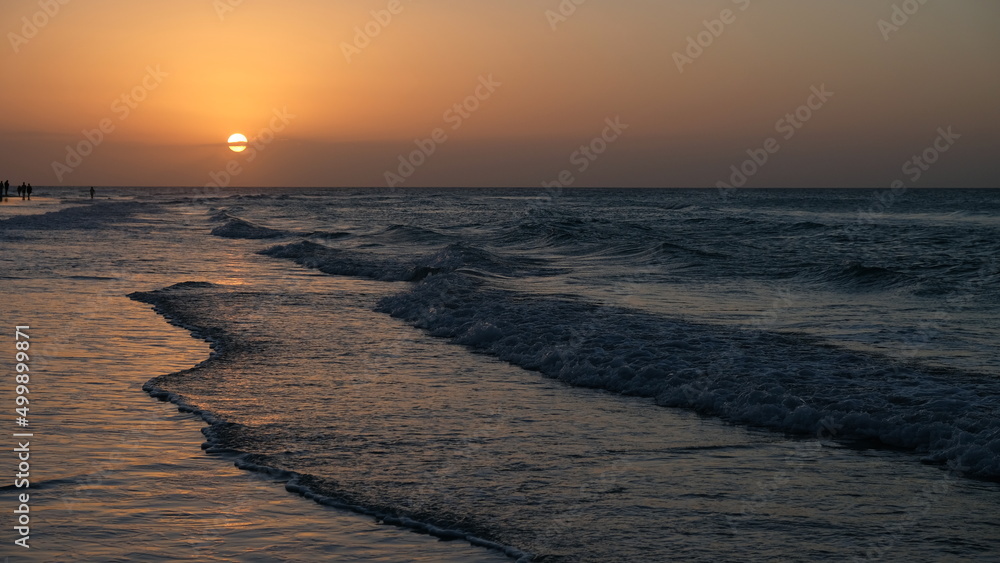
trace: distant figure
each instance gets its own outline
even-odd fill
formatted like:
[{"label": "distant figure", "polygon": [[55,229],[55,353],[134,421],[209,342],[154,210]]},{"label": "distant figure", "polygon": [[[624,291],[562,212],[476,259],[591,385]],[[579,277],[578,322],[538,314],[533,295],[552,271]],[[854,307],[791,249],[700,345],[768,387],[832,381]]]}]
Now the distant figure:
[{"label": "distant figure", "polygon": [[22,184],[18,189],[18,193],[22,198],[22,200],[26,199],[26,186],[24,182],[22,182]]},{"label": "distant figure", "polygon": [[95,198],[95,192],[96,194],[94,187],[91,187],[90,190],[90,196],[92,200]]},{"label": "distant figure", "polygon": [[31,184],[29,183],[26,188],[27,198],[29,200],[31,199],[31,195],[33,190]]}]

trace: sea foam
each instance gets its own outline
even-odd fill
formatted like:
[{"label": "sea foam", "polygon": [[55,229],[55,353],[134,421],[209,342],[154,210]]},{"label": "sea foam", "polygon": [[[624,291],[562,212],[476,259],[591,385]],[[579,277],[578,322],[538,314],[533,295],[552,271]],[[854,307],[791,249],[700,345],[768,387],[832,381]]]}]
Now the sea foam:
[{"label": "sea foam", "polygon": [[921,452],[927,462],[948,463],[967,475],[1000,479],[1000,385],[988,378],[950,372],[934,373],[873,355],[843,350],[800,337],[757,331],[743,331],[568,300],[539,298],[489,288],[465,276],[451,275],[430,277],[407,292],[383,299],[377,308],[438,336],[570,384],[653,398],[663,406],[692,409],[736,423],[834,439],[868,441]]}]

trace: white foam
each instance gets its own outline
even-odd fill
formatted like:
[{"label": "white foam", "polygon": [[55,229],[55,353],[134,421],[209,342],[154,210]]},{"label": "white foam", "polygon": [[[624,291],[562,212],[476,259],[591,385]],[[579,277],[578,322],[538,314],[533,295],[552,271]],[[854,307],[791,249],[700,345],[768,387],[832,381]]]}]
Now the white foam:
[{"label": "white foam", "polygon": [[571,384],[654,398],[660,405],[692,409],[737,423],[846,440],[867,440],[923,452],[927,461],[952,464],[967,475],[1000,478],[1000,383],[957,373],[933,373],[876,356],[849,352],[784,335],[734,330],[566,300],[534,298],[489,288],[460,275],[433,276],[406,293],[383,299],[378,308],[441,337]]}]

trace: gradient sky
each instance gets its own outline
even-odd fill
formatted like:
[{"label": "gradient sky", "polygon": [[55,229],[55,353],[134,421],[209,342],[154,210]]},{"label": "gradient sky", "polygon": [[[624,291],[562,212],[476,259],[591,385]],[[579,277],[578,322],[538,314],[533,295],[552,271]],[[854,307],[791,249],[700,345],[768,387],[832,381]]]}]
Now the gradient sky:
[{"label": "gradient sky", "polygon": [[[915,186],[1000,186],[1000,3],[995,0],[928,0],[895,31],[880,29],[879,20],[891,21],[894,6],[911,9],[915,0],[586,0],[561,22],[552,17],[573,0],[402,0],[387,26],[371,24],[373,11],[386,11],[390,0],[4,0],[0,8],[0,69],[0,179],[44,185],[205,186],[229,166],[234,186],[386,186],[386,171],[398,171],[400,159],[440,127],[447,136],[400,186],[541,186],[568,170],[575,186],[716,186],[770,137],[778,141],[778,150],[746,181],[748,186],[835,186],[885,188],[898,179]],[[779,120],[809,100],[811,87],[824,85],[835,94],[787,139],[775,128]],[[725,9],[736,18],[680,73],[675,57]],[[909,159],[933,146],[941,127],[961,135],[916,181],[902,170]],[[583,170],[573,151],[599,137],[615,117],[629,127]],[[482,78],[499,83],[460,124],[448,110],[476,92]],[[84,132],[98,128],[103,120],[115,128],[80,162],[67,158],[67,146],[88,148]],[[236,155],[225,142],[236,131],[257,139],[260,149]],[[354,40],[365,24],[378,32],[368,45]],[[135,88],[142,102],[121,99]],[[59,176],[52,163],[72,165]],[[346,57],[345,43],[360,46]],[[276,112],[295,117],[275,121]]]}]

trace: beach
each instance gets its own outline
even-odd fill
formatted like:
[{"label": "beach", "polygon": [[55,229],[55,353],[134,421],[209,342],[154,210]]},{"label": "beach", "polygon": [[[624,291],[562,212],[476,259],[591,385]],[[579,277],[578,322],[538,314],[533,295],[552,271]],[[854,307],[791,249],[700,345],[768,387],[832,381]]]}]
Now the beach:
[{"label": "beach", "polygon": [[[407,561],[492,562],[509,560],[499,554],[463,543],[447,542],[376,522],[371,518],[325,507],[286,491],[280,479],[235,468],[232,456],[204,454],[203,419],[143,393],[142,386],[152,376],[185,370],[206,360],[212,352],[207,342],[192,338],[189,332],[166,323],[149,308],[127,298],[130,272],[105,275],[71,274],[41,278],[10,276],[4,269],[3,321],[30,323],[35,351],[31,366],[38,375],[32,381],[31,430],[31,486],[19,489],[10,485],[0,488],[0,524],[5,530],[1,552],[9,561],[317,561],[321,560],[402,562]],[[30,550],[13,545],[14,511],[25,491],[30,495]],[[110,251],[94,239],[59,238],[67,254],[86,260],[89,253]],[[62,199],[37,197],[7,213],[29,216],[67,207]],[[27,238],[17,240],[5,231],[6,244],[32,245]],[[13,387],[4,386],[3,403],[13,405]],[[9,246],[4,258],[17,261]],[[40,246],[22,251],[45,253]]]},{"label": "beach", "polygon": [[[568,190],[555,196],[528,190],[378,190],[233,190],[208,199],[181,189],[102,189],[94,204],[75,192],[39,189],[35,206],[2,207],[4,323],[31,327],[31,552],[2,549],[12,561],[113,560],[310,561],[545,561],[992,560],[998,552],[997,382],[995,269],[996,191],[918,191],[877,221],[859,224],[856,211],[868,198],[855,190],[760,190],[724,200],[716,190]],[[12,529],[17,487],[0,489],[4,529]],[[13,388],[4,388],[0,401],[13,405]]]}]

